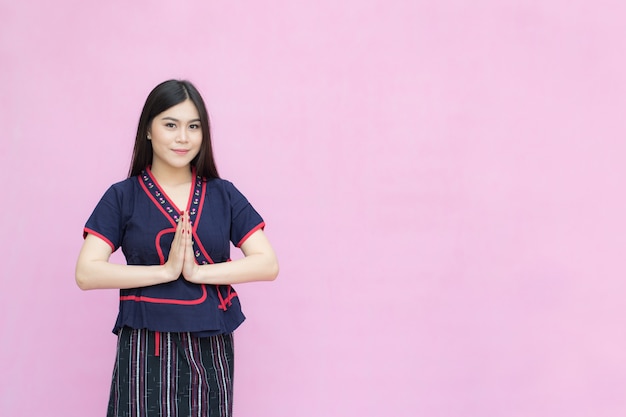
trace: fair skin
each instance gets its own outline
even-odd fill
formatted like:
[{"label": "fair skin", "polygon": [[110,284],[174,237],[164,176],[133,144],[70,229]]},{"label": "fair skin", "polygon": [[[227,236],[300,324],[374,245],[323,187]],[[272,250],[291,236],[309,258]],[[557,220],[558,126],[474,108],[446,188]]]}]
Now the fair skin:
[{"label": "fair skin", "polygon": [[[278,262],[272,247],[263,231],[258,230],[248,237],[241,246],[244,258],[230,262],[204,265],[197,265],[193,252],[192,231],[188,213],[184,212],[178,223],[167,261],[162,265],[145,266],[116,264],[108,262],[113,250],[105,241],[94,235],[87,234],[78,258],[76,269],[76,282],[82,290],[112,288],[135,288],[171,282],[182,276],[187,281],[198,284],[224,285],[255,281],[274,280],[278,273]],[[186,207],[192,185],[190,162],[199,152],[202,140],[200,121],[196,107],[189,99],[156,116],[150,126],[148,138],[152,141],[153,153],[152,172],[159,184],[177,207]]]}]

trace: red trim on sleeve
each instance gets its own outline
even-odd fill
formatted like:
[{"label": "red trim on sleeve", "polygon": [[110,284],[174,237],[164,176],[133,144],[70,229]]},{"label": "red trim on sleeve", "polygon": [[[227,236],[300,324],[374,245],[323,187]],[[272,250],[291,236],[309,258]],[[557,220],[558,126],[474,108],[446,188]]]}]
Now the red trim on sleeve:
[{"label": "red trim on sleeve", "polygon": [[84,240],[86,238],[87,234],[91,234],[100,238],[101,239],[111,247],[112,251],[115,251],[116,249],[115,245],[107,238],[103,235],[89,228],[85,227],[84,229],[83,236]]},{"label": "red trim on sleeve", "polygon": [[235,246],[238,248],[240,248],[243,243],[255,232],[258,230],[263,229],[264,229],[266,223],[262,222],[256,226],[247,233]]}]

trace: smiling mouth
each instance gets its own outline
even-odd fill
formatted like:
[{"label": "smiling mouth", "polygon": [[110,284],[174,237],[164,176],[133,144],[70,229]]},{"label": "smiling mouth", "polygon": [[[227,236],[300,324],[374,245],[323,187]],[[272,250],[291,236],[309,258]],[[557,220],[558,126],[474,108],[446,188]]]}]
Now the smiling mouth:
[{"label": "smiling mouth", "polygon": [[173,151],[178,154],[181,155],[183,155],[189,152],[189,150],[174,149]]}]

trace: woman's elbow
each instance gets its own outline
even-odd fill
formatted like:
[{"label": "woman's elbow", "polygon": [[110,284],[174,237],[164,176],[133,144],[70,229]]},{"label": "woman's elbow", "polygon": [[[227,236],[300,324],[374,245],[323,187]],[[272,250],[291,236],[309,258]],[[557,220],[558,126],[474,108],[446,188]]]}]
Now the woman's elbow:
[{"label": "woman's elbow", "polygon": [[279,266],[277,258],[274,255],[268,265],[267,272],[268,273],[267,278],[268,281],[273,281],[277,278],[279,271]]},{"label": "woman's elbow", "polygon": [[89,289],[88,285],[87,284],[82,277],[77,274],[75,278],[76,283],[79,288],[80,289],[84,291]]},{"label": "woman's elbow", "polygon": [[83,269],[80,265],[76,267],[75,276],[75,280],[78,287],[83,291],[93,289],[91,285],[87,275]]}]

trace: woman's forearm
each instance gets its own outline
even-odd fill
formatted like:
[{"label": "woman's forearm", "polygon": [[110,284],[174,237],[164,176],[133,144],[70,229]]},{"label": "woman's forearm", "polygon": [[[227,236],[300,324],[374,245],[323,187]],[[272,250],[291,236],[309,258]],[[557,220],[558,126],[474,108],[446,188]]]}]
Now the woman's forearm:
[{"label": "woman's forearm", "polygon": [[272,254],[252,254],[244,258],[233,261],[213,264],[200,265],[192,281],[195,283],[201,283],[217,285],[224,285],[258,281],[272,281],[277,277],[279,269],[276,257]]},{"label": "woman's forearm", "polygon": [[163,265],[145,266],[113,264],[102,260],[92,261],[78,262],[76,270],[76,280],[77,284],[82,290],[101,289],[122,289],[143,287],[171,281],[179,277],[172,278],[171,276]]}]

